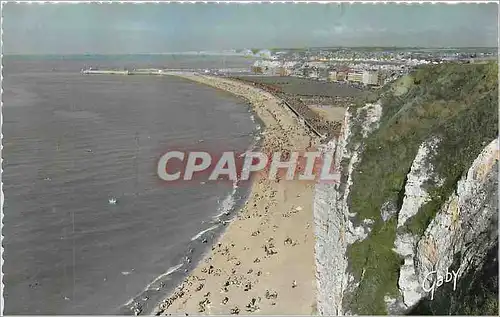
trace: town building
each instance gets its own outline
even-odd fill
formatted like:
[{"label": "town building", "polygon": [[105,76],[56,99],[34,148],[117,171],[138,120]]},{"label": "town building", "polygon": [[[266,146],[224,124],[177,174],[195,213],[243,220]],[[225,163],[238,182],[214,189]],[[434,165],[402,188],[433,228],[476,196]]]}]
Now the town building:
[{"label": "town building", "polygon": [[378,85],[379,81],[378,77],[378,73],[375,71],[363,71],[362,78],[362,83],[365,85],[370,85],[370,86],[374,85]]},{"label": "town building", "polygon": [[363,82],[363,72],[356,71],[352,71],[347,74],[347,80],[350,82]]},{"label": "town building", "polygon": [[320,80],[324,81],[328,79],[329,75],[329,73],[328,68],[319,68],[318,71],[318,76]]},{"label": "town building", "polygon": [[343,71],[338,71],[336,77],[338,82],[339,81],[345,81],[347,77],[347,72]]},{"label": "town building", "polygon": [[263,68],[260,66],[252,66],[251,68],[251,72],[255,74],[263,74]]},{"label": "town building", "polygon": [[292,72],[291,71],[289,68],[283,67],[279,67],[277,70],[277,74],[280,76],[290,76]]},{"label": "town building", "polygon": [[328,81],[332,82],[336,82],[337,80],[337,71],[330,71],[328,75]]},{"label": "town building", "polygon": [[320,74],[319,75],[319,70],[316,68],[309,68],[308,77],[311,78],[315,79],[319,78]]}]

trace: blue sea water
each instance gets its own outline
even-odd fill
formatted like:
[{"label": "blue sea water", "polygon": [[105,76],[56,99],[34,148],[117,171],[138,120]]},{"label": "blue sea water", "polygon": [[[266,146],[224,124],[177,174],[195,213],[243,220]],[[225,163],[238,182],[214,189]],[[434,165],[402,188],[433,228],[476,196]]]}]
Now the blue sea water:
[{"label": "blue sea water", "polygon": [[[227,182],[201,184],[196,182],[172,186],[160,182],[156,174],[156,162],[168,148],[201,148],[211,151],[226,149],[244,151],[253,144],[256,128],[247,104],[224,92],[173,77],[123,76],[83,76],[78,71],[88,64],[88,60],[56,58],[8,58],[4,61],[3,132],[4,234],[5,314],[105,314],[130,313],[130,307],[139,304],[144,312],[151,311],[155,305],[192,267],[224,226],[217,221],[220,215],[237,207],[245,197],[246,184],[237,187]],[[112,67],[158,67],[167,63],[169,68],[226,67],[244,67],[250,62],[245,59],[230,60],[185,58],[141,59],[134,60],[94,59],[92,63]],[[117,199],[116,205],[108,202],[112,196]]]}]

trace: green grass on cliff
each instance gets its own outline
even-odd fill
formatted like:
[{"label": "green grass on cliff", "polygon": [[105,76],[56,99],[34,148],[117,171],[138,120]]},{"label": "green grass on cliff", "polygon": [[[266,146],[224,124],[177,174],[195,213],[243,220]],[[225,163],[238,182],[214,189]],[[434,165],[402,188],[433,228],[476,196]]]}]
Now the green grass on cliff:
[{"label": "green grass on cliff", "polygon": [[[437,136],[442,139],[434,159],[429,162],[444,181],[444,186],[438,187],[434,184],[427,184],[433,199],[420,210],[418,214],[407,222],[407,230],[416,234],[422,234],[442,204],[455,188],[457,181],[470,166],[472,162],[486,145],[497,136],[498,126],[498,65],[494,63],[484,64],[445,64],[423,67],[382,90],[383,113],[379,128],[366,139],[359,163],[353,174],[353,184],[350,196],[350,211],[356,213],[355,224],[365,219],[373,219],[375,223],[367,239],[349,246],[348,253],[352,272],[360,285],[349,298],[347,305],[355,314],[386,314],[384,295],[396,296],[398,292],[397,283],[401,259],[392,250],[396,233],[397,216],[384,223],[381,217],[381,208],[384,203],[391,202],[400,209],[404,193],[405,179],[420,145],[432,136]],[[359,126],[353,128],[353,139],[360,139]]]}]

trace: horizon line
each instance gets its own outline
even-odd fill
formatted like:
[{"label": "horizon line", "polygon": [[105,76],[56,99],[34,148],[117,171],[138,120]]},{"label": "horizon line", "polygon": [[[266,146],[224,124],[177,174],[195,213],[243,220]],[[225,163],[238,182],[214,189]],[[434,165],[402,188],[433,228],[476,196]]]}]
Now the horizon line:
[{"label": "horizon line", "polygon": [[152,52],[116,53],[112,52],[108,53],[92,52],[82,52],[60,53],[52,52],[54,53],[3,53],[2,56],[31,56],[38,55],[36,56],[57,55],[61,56],[80,55],[164,55],[187,54],[191,54],[198,53],[196,54],[223,53],[232,53],[237,54],[247,50],[299,50],[322,49],[333,49],[366,48],[408,49],[498,49],[498,46],[418,46],[363,46],[313,46],[309,47],[267,48],[256,48],[234,49],[210,50],[196,50],[177,52]]}]

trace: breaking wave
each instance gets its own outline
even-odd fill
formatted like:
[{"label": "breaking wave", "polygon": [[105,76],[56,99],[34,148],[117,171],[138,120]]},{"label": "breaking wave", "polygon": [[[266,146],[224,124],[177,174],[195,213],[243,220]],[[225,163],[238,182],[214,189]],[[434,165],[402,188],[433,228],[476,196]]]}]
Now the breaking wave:
[{"label": "breaking wave", "polygon": [[194,241],[198,239],[202,236],[207,232],[211,231],[217,228],[218,226],[219,225],[215,225],[213,226],[201,231],[196,235],[192,238],[191,237],[191,241]]}]

